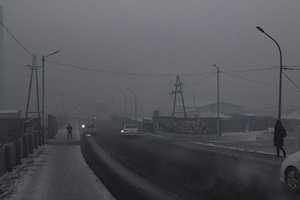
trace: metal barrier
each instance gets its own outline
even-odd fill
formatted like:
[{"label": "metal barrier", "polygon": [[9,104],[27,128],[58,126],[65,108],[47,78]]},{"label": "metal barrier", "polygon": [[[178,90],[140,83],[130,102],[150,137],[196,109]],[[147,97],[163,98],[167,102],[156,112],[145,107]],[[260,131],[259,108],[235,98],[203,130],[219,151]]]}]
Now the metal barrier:
[{"label": "metal barrier", "polygon": [[13,119],[8,118],[6,119],[0,119],[0,145],[1,147],[5,144],[9,143],[18,139],[24,134],[24,127],[25,119],[23,118],[11,118]]},{"label": "metal barrier", "polygon": [[41,127],[41,118],[33,118],[29,119],[21,118],[16,118],[14,119],[0,119],[0,136],[1,140],[0,157],[0,176],[7,171],[12,171],[16,165],[20,165],[22,163],[22,159],[28,157],[29,154],[33,153],[34,149],[37,149],[44,144],[43,133]]},{"label": "metal barrier", "polygon": [[32,133],[36,131],[40,133],[41,129],[41,119],[39,118],[32,118],[28,119],[22,118],[8,118],[6,119],[0,119],[0,147],[1,147],[5,144],[18,140],[19,138],[25,134]]}]

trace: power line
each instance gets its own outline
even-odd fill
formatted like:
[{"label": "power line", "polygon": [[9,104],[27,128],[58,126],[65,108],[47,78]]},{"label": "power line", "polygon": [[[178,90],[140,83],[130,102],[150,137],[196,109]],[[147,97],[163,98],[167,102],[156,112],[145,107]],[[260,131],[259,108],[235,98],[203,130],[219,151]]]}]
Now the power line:
[{"label": "power line", "polygon": [[[151,74],[135,73],[115,72],[106,70],[94,69],[78,66],[62,63],[46,60],[45,61],[47,62],[58,65],[67,67],[72,68],[88,71],[100,72],[105,73],[120,75],[135,76],[157,77],[166,77],[177,76],[174,74]],[[277,68],[275,67],[267,67],[269,68],[264,68],[247,70],[227,71],[220,72],[226,75],[231,76],[245,80],[261,84],[274,87],[278,87],[278,86],[270,84],[263,82],[257,81],[242,77],[236,75],[230,74],[227,72],[235,73],[246,72],[263,71]],[[214,72],[207,72],[203,73],[195,73],[183,74],[179,76],[192,76],[204,74],[209,74],[209,76],[205,77],[202,79],[191,84],[185,87],[187,88],[200,82],[201,82],[217,73]],[[290,88],[289,88],[285,88],[287,89],[294,90]]]},{"label": "power line", "polygon": [[212,76],[216,74],[216,72],[215,72],[211,74],[210,75],[199,80],[185,87],[186,88],[190,87],[198,83],[203,81]]},{"label": "power line", "polygon": [[265,85],[275,87],[279,87],[276,85],[274,85],[266,83],[259,81],[254,80],[239,76],[230,74],[226,72],[223,72],[223,74],[234,77],[238,78],[252,82],[253,82]]},{"label": "power line", "polygon": [[26,52],[32,56],[34,55],[24,47],[13,35],[7,28],[0,19],[1,26],[2,25],[12,38],[23,48]]},{"label": "power line", "polygon": [[[98,72],[113,74],[120,75],[134,76],[159,77],[170,77],[178,75],[178,74],[153,74],[135,73],[117,72],[107,70],[93,69],[85,67],[79,66],[64,63],[54,62],[56,61],[44,60],[47,62],[54,64],[71,68],[79,69],[87,71],[91,71]],[[274,69],[277,67],[267,67],[269,68],[265,68],[246,70],[227,71],[226,72],[234,73],[249,72],[264,71],[272,69]],[[200,72],[196,73],[193,73],[179,74],[181,76],[196,76],[198,75],[211,74],[206,78],[210,77],[213,72]]]},{"label": "power line", "polygon": [[291,67],[283,67],[284,70],[300,70],[300,69],[296,69]]},{"label": "power line", "polygon": [[292,65],[290,66],[283,66],[283,68],[287,68],[285,67],[292,68],[299,68],[300,66],[300,65]]},{"label": "power line", "polygon": [[242,70],[228,71],[225,72],[234,73],[247,72],[251,72],[264,71],[272,69],[275,69],[279,67],[269,67],[267,68],[262,68],[256,69]]},{"label": "power line", "polygon": [[293,82],[285,73],[282,74],[295,86],[299,89],[300,89],[300,87]]},{"label": "power line", "polygon": [[[234,77],[245,80],[252,82],[255,82],[256,83],[265,85],[273,87],[279,87],[276,85],[274,85],[259,81],[254,80],[239,76],[230,74],[225,72],[223,72],[223,74],[227,74],[226,75]],[[285,86],[285,89],[296,91],[299,91],[291,88],[286,88]]]},{"label": "power line", "polygon": [[[88,68],[80,66],[78,66],[62,63],[46,60],[44,61],[54,64],[71,68],[79,69],[89,71],[99,72],[113,74],[119,75],[136,76],[153,77],[169,77],[179,75],[177,74],[153,74],[135,73],[117,72],[105,70],[95,69]],[[179,76],[194,76],[204,74],[209,74],[212,72],[206,72],[202,73],[198,72],[200,73],[194,73],[182,74]]]}]

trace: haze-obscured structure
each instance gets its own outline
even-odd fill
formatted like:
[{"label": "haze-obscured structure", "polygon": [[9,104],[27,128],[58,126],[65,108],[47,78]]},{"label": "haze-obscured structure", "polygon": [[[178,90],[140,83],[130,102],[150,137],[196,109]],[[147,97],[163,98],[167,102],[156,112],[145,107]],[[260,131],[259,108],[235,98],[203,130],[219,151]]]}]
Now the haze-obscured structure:
[{"label": "haze-obscured structure", "polygon": [[[4,107],[4,69],[3,50],[4,52],[3,45],[3,29],[1,26],[0,31],[0,109],[3,109]],[[0,19],[2,22],[3,18],[3,10],[1,4],[0,6]]]},{"label": "haze-obscured structure", "polygon": [[[220,67],[220,101],[241,105],[248,108],[276,110],[278,102],[279,54],[276,45],[268,38],[255,28],[260,26],[277,40],[283,51],[283,65],[292,66],[294,70],[284,70],[283,89],[282,110],[299,109],[299,76],[300,34],[299,13],[300,2],[296,0],[237,1],[231,0],[193,0],[189,1],[171,0],[142,1],[138,0],[89,0],[85,1],[73,0],[48,0],[44,1],[32,0],[3,0],[3,22],[23,46],[32,53],[36,53],[41,66],[41,56],[60,50],[60,53],[46,59],[45,68],[46,113],[64,110],[73,113],[83,104],[97,104],[97,108],[105,107],[112,113],[124,114],[125,104],[129,113],[133,113],[135,97],[137,99],[140,116],[148,116],[154,109],[171,111],[174,96],[168,95],[174,88],[176,75],[180,75],[183,84],[184,98],[189,105],[216,101],[217,77],[213,63]],[[32,62],[32,56],[22,49],[10,35],[4,31],[5,109],[24,109],[28,92],[30,71],[26,66]]]}]

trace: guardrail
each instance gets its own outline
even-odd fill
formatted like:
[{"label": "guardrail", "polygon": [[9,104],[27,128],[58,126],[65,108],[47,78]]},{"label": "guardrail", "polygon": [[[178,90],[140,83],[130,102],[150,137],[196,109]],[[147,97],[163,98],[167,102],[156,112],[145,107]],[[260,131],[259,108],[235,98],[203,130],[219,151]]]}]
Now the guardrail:
[{"label": "guardrail", "polygon": [[22,163],[22,159],[27,157],[34,152],[34,149],[37,149],[39,146],[44,145],[44,139],[42,130],[41,125],[41,118],[32,118],[30,119],[20,118],[17,119],[0,119],[0,137],[1,141],[0,152],[0,176],[7,171],[12,171],[15,166]]},{"label": "guardrail", "polygon": [[0,146],[1,148],[4,144],[9,143],[16,140],[21,137],[24,133],[25,132],[24,128],[24,124],[26,120],[25,118],[11,118],[13,119],[8,118],[6,119],[0,119]]}]

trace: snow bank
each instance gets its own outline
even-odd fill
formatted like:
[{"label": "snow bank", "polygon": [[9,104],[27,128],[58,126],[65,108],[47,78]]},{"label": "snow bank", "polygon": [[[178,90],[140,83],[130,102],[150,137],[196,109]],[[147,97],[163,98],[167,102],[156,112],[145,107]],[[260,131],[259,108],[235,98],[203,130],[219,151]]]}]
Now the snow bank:
[{"label": "snow bank", "polygon": [[0,177],[0,199],[9,199],[9,196],[13,194],[16,190],[16,189],[20,187],[20,182],[26,177],[24,176],[29,176],[33,174],[34,173],[34,169],[40,164],[44,157],[46,148],[47,148],[47,145],[44,145],[35,150],[33,154],[30,154],[28,158],[24,158],[21,165],[19,165],[15,166],[14,170],[10,172],[7,172]]}]

